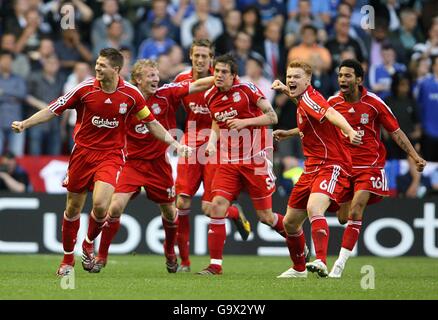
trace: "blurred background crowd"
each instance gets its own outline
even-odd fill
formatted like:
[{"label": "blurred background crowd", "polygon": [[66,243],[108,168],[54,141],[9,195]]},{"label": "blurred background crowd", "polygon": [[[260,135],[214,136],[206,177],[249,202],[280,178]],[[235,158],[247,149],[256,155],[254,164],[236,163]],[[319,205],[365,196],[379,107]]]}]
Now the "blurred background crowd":
[{"label": "blurred background crowd", "polygon": [[[232,52],[237,59],[239,76],[256,84],[273,104],[279,116],[279,123],[274,129],[296,128],[295,105],[284,96],[275,94],[269,87],[274,79],[284,79],[287,63],[294,59],[303,59],[313,66],[313,86],[327,98],[337,91],[337,67],[342,59],[357,58],[366,70],[364,85],[383,99],[398,118],[401,127],[428,162],[438,162],[438,0],[163,0],[0,0],[0,152],[3,156],[0,165],[0,191],[6,184],[3,173],[8,171],[11,159],[25,155],[68,155],[73,144],[71,135],[75,122],[75,114],[71,112],[46,124],[32,128],[22,135],[11,134],[10,125],[11,121],[27,117],[93,74],[94,62],[101,48],[110,47],[120,49],[125,57],[125,65],[120,75],[129,80],[130,68],[137,59],[148,58],[157,60],[162,84],[172,81],[176,74],[190,67],[189,49],[193,39],[208,38],[216,44],[216,55]],[[400,160],[406,159],[405,154],[385,135],[389,173],[394,172],[390,179],[395,194],[415,198],[438,189],[438,170],[432,169],[427,176],[416,175],[406,161],[406,170],[400,170]],[[275,160],[280,192],[289,192],[300,173],[303,158],[299,138],[280,142],[276,147]],[[178,112],[178,126],[183,129],[184,111]]]}]

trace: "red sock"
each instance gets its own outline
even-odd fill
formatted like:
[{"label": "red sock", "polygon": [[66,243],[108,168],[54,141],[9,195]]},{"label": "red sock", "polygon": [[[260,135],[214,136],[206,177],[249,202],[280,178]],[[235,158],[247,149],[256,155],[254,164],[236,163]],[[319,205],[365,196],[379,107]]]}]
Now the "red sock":
[{"label": "red sock", "polygon": [[294,265],[294,269],[301,272],[306,269],[305,263],[306,264],[304,252],[305,243],[305,239],[304,234],[302,229],[296,233],[291,235],[287,235],[286,240],[291,259]]},{"label": "red sock", "polygon": [[75,218],[71,219],[67,218],[64,211],[64,215],[62,227],[62,240],[64,253],[64,257],[62,263],[73,265],[74,261],[74,250],[77,238],[77,234],[79,229],[80,223],[80,214]]},{"label": "red sock", "polygon": [[343,235],[342,243],[342,247],[347,249],[351,251],[354,247],[358,240],[359,235],[361,230],[362,222],[362,220],[349,220],[346,228]]},{"label": "red sock", "polygon": [[108,255],[108,251],[111,243],[114,238],[120,227],[120,218],[114,218],[108,217],[107,222],[103,227],[102,230],[102,234],[98,253],[98,257],[102,259],[106,260]]},{"label": "red sock", "polygon": [[93,211],[90,214],[89,218],[89,222],[87,236],[88,240],[91,242],[99,235],[102,230],[102,227],[106,220],[106,215],[105,218],[99,219],[96,218]]},{"label": "red sock", "polygon": [[180,256],[181,260],[181,265],[190,266],[189,254],[190,236],[190,224],[189,217],[190,209],[177,209],[178,215],[178,223],[177,242]]},{"label": "red sock", "polygon": [[233,220],[237,220],[239,217],[239,212],[237,207],[235,206],[230,206],[227,211],[226,216],[228,218]]},{"label": "red sock", "polygon": [[329,235],[329,231],[326,219],[324,216],[315,216],[310,219],[311,225],[312,237],[314,244],[316,255],[316,259],[320,259],[322,261],[326,264],[327,251]]},{"label": "red sock", "polygon": [[174,221],[169,221],[162,217],[162,221],[165,233],[165,250],[167,254],[175,254],[174,247],[176,243],[177,234],[178,226],[178,216],[176,216]]},{"label": "red sock", "polygon": [[286,233],[284,229],[284,225],[283,222],[284,216],[280,214],[276,213],[274,213],[276,220],[274,220],[274,224],[272,226],[273,229],[283,237],[286,238]]},{"label": "red sock", "polygon": [[212,217],[210,221],[208,233],[208,243],[210,254],[210,258],[217,260],[222,260],[223,249],[224,247],[226,237],[225,218],[214,218]]}]

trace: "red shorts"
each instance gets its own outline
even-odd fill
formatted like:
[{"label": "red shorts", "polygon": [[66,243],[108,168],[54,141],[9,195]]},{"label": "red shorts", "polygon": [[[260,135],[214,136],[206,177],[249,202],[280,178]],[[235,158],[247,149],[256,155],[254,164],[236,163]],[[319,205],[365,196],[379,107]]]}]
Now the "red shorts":
[{"label": "red shorts", "polygon": [[96,181],[100,181],[108,183],[115,187],[122,168],[125,161],[125,156],[123,150],[95,150],[75,145],[71,154],[66,177],[62,185],[66,187],[69,192],[80,193],[93,190],[94,184]]},{"label": "red shorts", "polygon": [[344,203],[353,199],[354,193],[360,190],[368,191],[371,193],[368,201],[368,205],[376,203],[381,201],[385,197],[389,196],[389,192],[387,179],[384,168],[352,168],[352,174],[350,180],[351,184],[349,189],[345,196]]},{"label": "red shorts", "polygon": [[141,187],[145,187],[147,196],[150,200],[158,204],[172,203],[175,199],[175,191],[174,182],[172,174],[172,168],[164,154],[163,156],[152,160],[132,159],[128,159],[120,176],[115,193],[128,193],[135,192],[135,196],[141,191]]},{"label": "red shorts", "polygon": [[321,168],[319,171],[308,173],[303,173],[295,185],[289,198],[288,205],[289,207],[297,209],[306,209],[308,200],[311,193],[321,193],[327,195],[332,200],[332,204],[327,210],[333,212],[339,210],[339,204],[343,203],[345,198],[345,194],[348,190],[350,184],[348,174],[338,166],[329,166]]},{"label": "red shorts", "polygon": [[208,163],[203,165],[196,160],[196,153],[195,151],[189,159],[179,158],[177,167],[176,190],[176,194],[187,195],[185,196],[193,197],[196,193],[202,181],[203,182],[204,190],[202,198],[203,201],[211,202],[212,198],[211,189],[212,184],[218,165]]},{"label": "red shorts", "polygon": [[265,158],[255,164],[239,164],[229,163],[221,164],[218,166],[212,187],[212,191],[213,197],[219,195],[231,202],[235,200],[244,188],[247,190],[251,198],[255,209],[258,210],[263,210],[272,208],[272,194],[275,190],[275,182],[276,178],[272,170],[272,162]]}]

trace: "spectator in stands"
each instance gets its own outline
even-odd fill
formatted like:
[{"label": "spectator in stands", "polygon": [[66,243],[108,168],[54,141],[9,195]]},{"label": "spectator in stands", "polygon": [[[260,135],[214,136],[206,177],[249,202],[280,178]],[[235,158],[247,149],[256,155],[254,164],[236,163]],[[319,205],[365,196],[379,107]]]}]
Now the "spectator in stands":
[{"label": "spectator in stands", "polygon": [[419,85],[417,99],[420,109],[421,121],[423,133],[422,141],[421,143],[423,155],[426,160],[437,162],[438,160],[438,105],[438,56],[432,57],[432,74],[424,79]]},{"label": "spectator in stands", "polygon": [[43,67],[43,60],[51,56],[56,54],[55,51],[54,41],[49,38],[44,38],[40,40],[40,45],[37,52],[33,52],[33,53],[29,55],[30,59],[31,69],[32,72],[36,71],[40,71]]},{"label": "spectator in stands", "polygon": [[60,61],[61,66],[61,70],[66,76],[71,73],[75,65],[79,61],[85,61],[91,63],[93,57],[92,53],[86,45],[81,41],[80,34],[77,29],[64,29],[62,32],[62,39],[55,43],[55,51]]},{"label": "spectator in stands", "polygon": [[175,74],[176,75],[190,67],[187,63],[184,63],[184,54],[182,49],[179,45],[175,45],[169,50],[168,55],[170,61],[170,65],[172,68],[171,74]]},{"label": "spectator in stands", "polygon": [[209,39],[211,38],[210,35],[209,31],[208,31],[206,23],[202,21],[197,21],[192,27],[191,32],[193,40],[194,41],[205,39]]},{"label": "spectator in stands", "polygon": [[405,50],[405,55],[401,61],[408,62],[413,52],[414,46],[418,43],[422,43],[424,40],[424,38],[417,23],[418,19],[416,12],[410,8],[404,8],[400,14],[401,24],[400,28],[393,31],[390,35],[390,41],[395,41],[395,39],[399,39],[401,43]]},{"label": "spectator in stands", "polygon": [[181,24],[181,43],[183,48],[187,49],[191,45],[193,38],[191,31],[194,24],[199,21],[205,23],[207,29],[210,36],[210,40],[215,41],[223,32],[223,28],[221,20],[210,13],[210,7],[209,0],[194,0],[195,8],[195,12],[190,16],[188,18],[184,18]]},{"label": "spectator in stands", "polygon": [[176,44],[174,40],[173,40],[167,36],[167,27],[165,23],[157,21],[152,24],[152,37],[144,40],[141,44],[139,48],[138,55],[137,59],[151,59],[156,60],[160,55],[168,52],[172,46]]},{"label": "spectator in stands", "polygon": [[282,39],[282,31],[280,27],[276,21],[272,20],[266,24],[264,33],[265,39],[260,47],[254,47],[254,50],[260,53],[264,58],[266,62],[265,67],[266,65],[267,72],[271,77],[272,80],[277,79],[282,79],[284,76],[284,71],[286,67],[286,63],[285,50],[284,45]]},{"label": "spectator in stands", "polygon": [[[320,21],[327,26],[330,22],[330,2],[326,0],[287,0],[287,7],[288,15],[289,19],[297,19],[302,13],[302,2],[306,2],[306,6],[309,6],[311,16],[313,21],[308,21],[311,23],[318,21]],[[299,28],[295,31],[297,32],[302,29]],[[319,29],[319,25],[317,28]]]},{"label": "spectator in stands", "polygon": [[5,18],[4,24],[4,28],[6,33],[10,33],[16,35],[17,38],[20,38],[27,25],[26,14],[29,9],[29,2],[26,0],[13,0],[13,14]]},{"label": "spectator in stands", "polygon": [[[66,81],[63,87],[63,95],[70,91],[80,83],[92,77],[90,65],[86,62],[78,61],[75,65],[72,73],[68,76]],[[62,114],[61,125],[61,137],[62,141],[67,140],[67,145],[70,152],[73,147],[74,143],[73,138],[73,130],[76,124],[77,114],[75,109],[68,109]]]},{"label": "spectator in stands", "polygon": [[260,46],[264,40],[263,35],[263,31],[264,29],[261,23],[261,19],[260,15],[259,10],[256,6],[250,5],[252,6],[245,7],[242,13],[242,22],[241,29],[251,36],[252,40],[252,44],[256,47]]},{"label": "spectator in stands", "polygon": [[99,41],[95,42],[95,46],[93,48],[93,53],[94,57],[98,57],[100,50],[106,48],[114,48],[119,50],[124,47],[132,48],[132,43],[124,36],[125,32],[123,23],[119,20],[112,20],[107,26],[107,32],[104,38],[100,39]]},{"label": "spectator in stands", "polygon": [[252,47],[252,41],[251,36],[247,33],[242,30],[237,33],[236,38],[234,42],[235,49],[231,53],[236,59],[238,67],[238,76],[244,76],[246,71],[246,63],[250,56],[252,56],[262,61],[265,61],[262,55],[258,53],[251,49]]},{"label": "spectator in stands", "polygon": [[239,30],[241,26],[242,22],[241,12],[237,10],[231,10],[226,12],[224,17],[224,21],[225,31],[220,37],[218,37],[215,43],[216,53],[219,55],[227,53],[233,50],[234,48],[233,44]]},{"label": "spectator in stands", "polygon": [[0,53],[0,155],[6,150],[11,151],[18,156],[22,156],[24,152],[25,136],[14,134],[10,129],[10,124],[14,118],[23,119],[23,103],[25,100],[27,92],[25,80],[19,76],[12,73],[13,52],[2,50]]},{"label": "spectator in stands", "polygon": [[117,0],[104,0],[102,4],[103,15],[95,20],[93,23],[91,33],[91,39],[93,48],[96,48],[103,39],[107,39],[108,25],[114,21],[119,21],[122,25],[123,33],[121,41],[125,44],[132,45],[134,36],[133,29],[131,22],[127,19],[121,16],[119,12],[119,6]]},{"label": "spectator in stands", "polygon": [[430,59],[431,57],[436,56],[438,55],[438,20],[435,20],[432,24],[428,32],[428,38],[426,42],[424,43],[420,43],[416,44],[413,48],[414,54],[412,55],[412,59],[417,59],[421,57],[428,58]]},{"label": "spectator in stands", "polygon": [[153,0],[151,5],[152,5],[145,18],[143,18],[143,21],[139,21],[138,28],[136,25],[136,40],[137,38],[136,44],[140,44],[142,40],[152,37],[152,24],[155,22],[160,22],[166,25],[168,32],[168,37],[174,40],[179,40],[179,30],[175,24],[175,21],[171,14],[170,10],[167,9],[169,5],[168,0]]},{"label": "spectator in stands", "polygon": [[353,49],[358,60],[358,61],[363,62],[364,60],[364,53],[359,43],[355,40],[349,35],[350,23],[350,18],[346,16],[337,16],[335,22],[335,26],[334,28],[335,32],[334,36],[329,39],[325,45],[331,54],[332,62],[332,66],[331,70],[334,71],[339,65],[341,61],[340,56],[341,52],[347,49]]},{"label": "spectator in stands", "polygon": [[6,152],[1,155],[0,160],[0,192],[5,192],[22,193],[31,191],[31,187],[28,175],[25,170],[18,165],[15,156],[12,152]]},{"label": "spectator in stands", "polygon": [[275,21],[282,29],[285,22],[286,13],[286,9],[283,3],[276,0],[257,0],[254,5],[259,9],[262,25],[266,26],[269,21]]},{"label": "spectator in stands", "polygon": [[[51,22],[53,32],[60,32],[65,29],[62,25],[66,17],[66,13],[73,14],[73,17],[69,17],[67,21],[70,25],[68,27],[77,28],[82,31],[82,37],[85,42],[89,44],[90,42],[90,26],[93,20],[94,15],[92,10],[89,5],[93,4],[94,1],[74,0],[53,0],[44,5],[49,11],[47,14],[48,18]],[[60,38],[61,34],[52,34],[56,38]]]},{"label": "spectator in stands", "polygon": [[[325,29],[324,22],[320,19],[319,15],[313,15],[312,9],[314,2],[309,0],[289,0],[288,5],[289,14],[289,18],[286,24],[285,31],[286,35],[285,37],[286,47],[289,48],[301,42],[300,32],[303,26],[308,25],[313,25],[318,31],[318,42],[322,43],[326,41],[327,35]],[[327,4],[327,1],[321,1],[326,4]]]},{"label": "spectator in stands", "polygon": [[174,78],[177,75],[172,72],[174,72],[171,65],[171,61],[168,54],[161,54],[157,59],[159,74],[160,81],[159,82],[159,86],[170,83]]},{"label": "spectator in stands", "polygon": [[326,71],[330,70],[332,60],[330,52],[325,47],[321,46],[317,43],[317,31],[315,27],[311,25],[304,25],[301,31],[302,43],[299,45],[291,48],[288,54],[288,62],[295,60],[302,60],[308,63],[317,59],[321,60],[322,64],[322,70]]},{"label": "spectator in stands", "polygon": [[246,62],[246,67],[245,76],[241,77],[241,81],[246,81],[254,83],[262,92],[270,103],[273,103],[273,100],[275,93],[271,88],[272,81],[264,77],[263,74],[264,65],[263,60],[258,59],[254,56],[250,56]]},{"label": "spectator in stands", "polygon": [[12,73],[20,76],[25,79],[30,73],[30,63],[27,55],[20,53],[16,52],[16,36],[11,33],[6,33],[2,35],[1,40],[0,49],[9,51],[14,53],[14,58],[12,64]]},{"label": "spectator in stands", "polygon": [[370,68],[369,75],[370,87],[380,98],[384,99],[390,95],[391,84],[393,75],[398,72],[405,72],[407,67],[403,64],[396,62],[396,53],[394,49],[391,44],[387,43],[382,46],[382,53],[383,63],[379,65],[371,65]]},{"label": "spectator in stands", "polygon": [[[421,127],[418,120],[417,105],[411,91],[412,85],[410,76],[406,73],[395,73],[392,78],[391,91],[391,95],[385,99],[385,103],[390,107],[392,112],[398,120],[400,128],[408,137],[417,151],[420,150],[419,142],[421,135]],[[383,130],[384,141],[387,152],[387,159],[391,160],[396,159],[398,160],[403,159],[408,159],[410,169],[406,180],[406,187],[402,188],[406,196],[410,198],[416,198],[420,186],[421,174],[417,172],[415,164],[410,157],[406,157],[406,153],[397,145],[387,132]]]},{"label": "spectator in stands", "polygon": [[44,29],[41,23],[41,19],[37,10],[32,9],[27,11],[25,15],[26,21],[25,27],[23,31],[18,38],[16,45],[16,52],[24,52],[28,53],[37,50],[40,44],[40,40],[45,37],[49,37],[51,35],[49,30]]},{"label": "spectator in stands", "polygon": [[[39,110],[44,109],[48,103],[62,95],[63,92],[64,78],[59,71],[60,67],[60,62],[55,54],[43,60],[43,70],[32,74],[28,82],[28,103],[33,107]],[[39,155],[43,154],[54,155],[61,155],[61,149],[60,120],[58,117],[51,121],[29,129],[29,153],[32,155]]]}]

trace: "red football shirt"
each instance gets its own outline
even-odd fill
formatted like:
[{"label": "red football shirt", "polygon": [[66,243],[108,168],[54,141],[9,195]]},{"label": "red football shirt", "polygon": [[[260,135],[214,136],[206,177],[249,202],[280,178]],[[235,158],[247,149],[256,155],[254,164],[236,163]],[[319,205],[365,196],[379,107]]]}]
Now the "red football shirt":
[{"label": "red football shirt", "polygon": [[386,150],[381,140],[381,124],[390,133],[397,131],[400,128],[398,122],[391,110],[378,96],[368,91],[364,88],[360,87],[361,93],[361,97],[359,101],[355,103],[346,102],[342,93],[331,97],[328,101],[330,105],[343,115],[354,129],[362,133],[362,144],[358,145],[349,144],[348,138],[343,140],[350,150],[352,158],[353,167],[357,168],[364,167],[374,167],[383,168],[385,164],[386,154]]},{"label": "red football shirt", "polygon": [[330,106],[323,96],[310,85],[298,100],[297,113],[297,121],[298,127],[302,135],[302,142],[305,159],[305,172],[311,172],[319,170],[322,166],[335,165],[339,165],[349,173],[351,166],[351,157],[348,148],[344,145],[341,133],[335,126],[325,119],[325,114]]},{"label": "red football shirt", "polygon": [[138,89],[129,83],[120,78],[115,92],[111,93],[107,93],[103,91],[98,80],[92,78],[81,83],[64,95],[53,101],[49,105],[49,110],[59,116],[65,109],[76,109],[77,113],[77,120],[74,132],[74,140],[76,145],[92,149],[101,150],[120,149],[125,147],[126,127],[127,118],[135,117],[137,113],[143,117],[145,121],[151,121],[155,119],[151,112],[147,108],[144,98]]},{"label": "red football shirt", "polygon": [[[202,129],[210,129],[212,121],[209,110],[206,104],[204,96],[205,92],[196,92],[198,93],[193,93],[182,98],[182,103],[186,111],[187,115],[185,126],[185,132],[182,143],[198,147],[208,141],[209,136],[208,131]],[[193,73],[192,69],[189,70],[176,75],[175,82],[180,82],[185,81],[190,82],[194,82]],[[204,130],[201,133],[200,130]]]},{"label": "red football shirt", "polygon": [[220,91],[215,86],[207,91],[205,94],[207,105],[213,118],[217,123],[220,129],[220,139],[221,159],[227,161],[237,161],[250,159],[267,149],[272,149],[272,144],[266,142],[273,141],[266,138],[267,131],[265,126],[257,126],[247,127],[238,132],[235,130],[229,130],[225,121],[237,118],[237,119],[254,118],[264,114],[257,105],[258,99],[265,99],[263,93],[253,83],[236,80],[230,90],[226,91]]},{"label": "red football shirt", "polygon": [[[176,110],[179,100],[189,92],[189,82],[184,83],[173,83],[167,84],[157,89],[155,94],[146,99],[146,104],[154,116],[163,126],[167,130],[176,128]],[[131,117],[128,126],[128,137],[127,146],[128,158],[143,159],[154,159],[159,157],[165,153],[168,146],[167,144],[155,138],[148,130],[145,124],[135,117]]]}]

